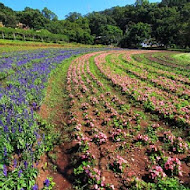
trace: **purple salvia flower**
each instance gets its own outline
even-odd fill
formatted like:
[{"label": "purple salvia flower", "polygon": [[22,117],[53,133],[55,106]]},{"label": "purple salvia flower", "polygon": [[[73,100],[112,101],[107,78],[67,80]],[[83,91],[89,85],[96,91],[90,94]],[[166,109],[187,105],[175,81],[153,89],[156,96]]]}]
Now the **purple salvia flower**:
[{"label": "purple salvia flower", "polygon": [[25,170],[26,168],[27,170],[28,165],[27,161],[24,161]]},{"label": "purple salvia flower", "polygon": [[6,178],[7,176],[7,166],[5,165],[3,165],[3,173]]},{"label": "purple salvia flower", "polygon": [[12,129],[12,133],[16,133],[14,132],[16,131],[14,127],[12,125],[11,131]]},{"label": "purple salvia flower", "polygon": [[44,182],[45,187],[49,187],[50,183],[49,179],[46,179]]},{"label": "purple salvia flower", "polygon": [[21,176],[21,174],[24,172],[21,170],[19,170],[18,175],[19,179]]},{"label": "purple salvia flower", "polygon": [[5,134],[7,132],[9,132],[8,126],[6,125],[4,125],[4,130]]},{"label": "purple salvia flower", "polygon": [[7,157],[7,149],[8,148],[4,147],[4,157]]},{"label": "purple salvia flower", "polygon": [[19,132],[22,133],[22,128],[19,123]]},{"label": "purple salvia flower", "polygon": [[14,168],[18,167],[17,166],[17,161],[18,160],[14,159],[13,164]]},{"label": "purple salvia flower", "polygon": [[38,190],[38,187],[36,183],[32,188],[34,190]]},{"label": "purple salvia flower", "polygon": [[4,126],[2,120],[0,120],[0,126]]},{"label": "purple salvia flower", "polygon": [[41,145],[41,141],[38,141],[38,146],[40,146]]}]

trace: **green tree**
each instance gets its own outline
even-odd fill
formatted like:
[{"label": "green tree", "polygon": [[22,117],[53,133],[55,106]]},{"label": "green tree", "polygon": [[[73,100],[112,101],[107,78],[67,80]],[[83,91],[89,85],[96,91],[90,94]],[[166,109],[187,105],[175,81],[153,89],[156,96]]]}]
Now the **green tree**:
[{"label": "green tree", "polygon": [[4,4],[0,3],[0,22],[2,22],[5,26],[10,27],[11,27],[15,28],[17,23],[18,23],[16,16],[16,14],[13,10],[8,7],[7,8]]},{"label": "green tree", "polygon": [[50,20],[54,20],[54,21],[58,20],[58,19],[57,15],[50,10],[46,7],[42,10],[42,15],[46,18]]},{"label": "green tree", "polygon": [[156,19],[154,24],[153,27],[153,34],[155,38],[158,43],[165,46],[166,48],[172,45],[172,44],[176,44],[177,41],[180,35],[179,31],[180,29],[180,13],[178,12],[176,7],[164,7],[160,9],[159,12],[161,16],[159,19]]},{"label": "green tree", "polygon": [[97,36],[100,36],[102,31],[101,30],[102,27],[108,25],[113,25],[117,24],[115,22],[110,16],[95,12],[92,13],[88,15],[87,16],[88,20],[89,18],[89,25],[91,30],[91,34],[93,34]]},{"label": "green tree", "polygon": [[186,3],[183,7],[180,12],[180,19],[181,17],[180,24],[179,35],[178,40],[179,46],[186,48],[184,47],[190,47],[190,3]]},{"label": "green tree", "polygon": [[145,40],[149,40],[151,37],[151,27],[150,25],[145,23],[140,22],[136,24],[131,24],[131,26],[129,26],[129,28],[124,37],[120,42],[120,46],[123,47],[127,47],[132,48],[141,47],[141,42],[142,44]]},{"label": "green tree", "polygon": [[83,17],[82,16],[80,13],[74,12],[70,12],[69,14],[65,16],[67,18],[65,19],[71,22],[74,22],[79,19]]},{"label": "green tree", "polygon": [[149,4],[149,1],[147,0],[136,0],[135,4],[136,6],[140,6]]},{"label": "green tree", "polygon": [[121,29],[119,27],[110,25],[105,25],[101,27],[100,28],[100,32],[101,30],[99,40],[98,42],[102,44],[108,45],[113,44],[117,44],[121,38],[123,33]]},{"label": "green tree", "polygon": [[47,18],[45,18],[41,12],[37,9],[32,9],[28,7],[26,7],[24,11],[21,11],[17,13],[17,15],[19,19],[20,22],[28,26],[33,29],[37,30],[45,28],[46,24],[50,22]]},{"label": "green tree", "polygon": [[178,6],[184,4],[188,2],[190,2],[189,0],[162,0],[161,4],[165,6]]}]

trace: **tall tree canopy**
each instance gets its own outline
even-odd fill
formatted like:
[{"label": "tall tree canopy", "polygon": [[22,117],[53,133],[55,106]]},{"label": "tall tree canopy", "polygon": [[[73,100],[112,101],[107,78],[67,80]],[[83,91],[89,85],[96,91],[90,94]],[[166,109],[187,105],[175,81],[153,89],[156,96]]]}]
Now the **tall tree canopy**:
[{"label": "tall tree canopy", "polygon": [[53,21],[57,20],[58,20],[58,19],[57,15],[50,10],[46,7],[42,10],[42,15],[46,18],[50,20],[55,20]]},{"label": "tall tree canopy", "polygon": [[38,30],[44,29],[54,34],[66,35],[69,39],[70,42],[77,42],[91,44],[96,43],[120,45],[123,47],[140,47],[143,41],[151,42],[159,46],[185,48],[190,46],[190,0],[164,0],[160,3],[151,3],[147,0],[137,0],[134,4],[121,7],[117,6],[100,12],[93,12],[84,16],[76,12],[70,12],[65,18],[65,20],[58,20],[57,15],[46,7],[41,12],[40,10],[27,7],[22,11],[14,11],[0,3],[0,21],[7,27],[15,28],[19,22],[30,27],[31,29]]}]

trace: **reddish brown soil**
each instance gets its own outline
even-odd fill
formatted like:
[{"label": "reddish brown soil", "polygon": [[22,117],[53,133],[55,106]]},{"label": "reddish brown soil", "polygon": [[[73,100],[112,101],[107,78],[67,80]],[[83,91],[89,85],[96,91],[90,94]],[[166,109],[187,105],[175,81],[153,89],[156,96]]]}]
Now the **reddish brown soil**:
[{"label": "reddish brown soil", "polygon": [[49,170],[48,170],[44,167],[46,162],[47,164],[48,162],[48,160],[46,155],[45,155],[41,157],[40,160],[40,161],[37,166],[36,166],[39,171],[39,172],[38,176],[36,180],[36,184],[38,185],[39,189],[42,189],[44,185],[43,186],[44,182],[50,174]]},{"label": "reddish brown soil", "polygon": [[[68,176],[69,169],[67,172],[67,170],[69,163],[69,157],[66,153],[65,155],[64,149],[66,149],[66,146],[64,145],[63,147],[59,146],[60,147],[55,148],[57,160],[53,160],[48,156],[46,155],[41,157],[40,162],[37,166],[38,170],[39,170],[39,174],[37,179],[36,182],[40,190],[41,189],[43,188],[43,183],[47,178],[48,177],[53,177],[53,180],[55,183],[54,189],[59,190],[65,189],[63,190],[68,190],[72,189],[72,187],[71,183],[67,177]],[[56,167],[56,169],[54,172],[53,167]],[[47,163],[47,167],[45,167],[45,163]]]},{"label": "reddish brown soil", "polygon": [[[39,174],[36,181],[39,187],[39,189],[43,189],[43,184],[45,180],[48,177],[53,177],[53,181],[55,182],[55,186],[54,189],[59,190],[68,190],[72,189],[72,187],[71,183],[68,178],[67,172],[67,168],[69,164],[70,156],[69,154],[65,154],[70,145],[71,147],[70,143],[64,143],[66,144],[62,144],[54,149],[52,153],[57,155],[56,156],[57,160],[52,160],[50,156],[49,155],[45,155],[41,157],[40,161],[37,167],[39,170]],[[47,102],[47,103],[42,104],[38,113],[41,117],[42,119],[47,120],[49,119],[50,115],[53,110],[47,105],[48,101],[50,97],[49,97],[51,93],[51,87],[53,80],[52,78],[49,82],[49,85],[47,89],[47,95],[44,102]],[[53,120],[51,120],[52,124],[56,125],[56,128],[60,130],[61,131],[62,126],[62,122],[66,122],[66,118],[64,116],[64,112],[62,109],[62,105],[60,104],[54,108],[54,111],[57,110]],[[44,164],[47,163],[47,167],[45,169]],[[56,167],[56,171],[54,171],[53,167]]]},{"label": "reddish brown soil", "polygon": [[70,174],[72,170],[72,167],[70,167],[70,157],[67,153],[67,150],[72,147],[70,143],[65,143],[54,149],[54,150],[56,153],[57,159],[54,161],[50,159],[49,160],[53,165],[57,167],[57,171],[52,173],[51,174],[51,175],[53,178],[56,185],[55,184],[55,189],[59,190],[66,189],[64,190],[68,190],[72,189],[71,180],[72,179],[69,179]]}]

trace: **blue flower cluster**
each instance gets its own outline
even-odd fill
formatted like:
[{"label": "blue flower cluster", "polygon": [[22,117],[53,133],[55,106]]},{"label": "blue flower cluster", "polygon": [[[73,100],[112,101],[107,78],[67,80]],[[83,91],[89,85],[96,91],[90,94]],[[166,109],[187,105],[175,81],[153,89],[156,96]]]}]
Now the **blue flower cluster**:
[{"label": "blue flower cluster", "polygon": [[[44,96],[43,90],[48,79],[48,74],[64,60],[74,55],[86,52],[93,51],[92,49],[61,49],[55,48],[51,49],[19,52],[11,54],[2,55],[0,59],[0,73],[5,71],[10,74],[5,78],[6,82],[2,82],[0,78],[0,189],[35,189],[35,180],[37,173],[35,166],[41,149],[43,149],[43,142],[44,136],[40,134],[39,128],[35,118],[36,118],[35,110],[39,108]],[[46,180],[46,186],[48,183]]]}]

